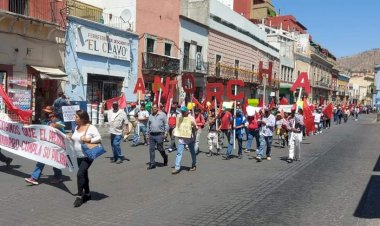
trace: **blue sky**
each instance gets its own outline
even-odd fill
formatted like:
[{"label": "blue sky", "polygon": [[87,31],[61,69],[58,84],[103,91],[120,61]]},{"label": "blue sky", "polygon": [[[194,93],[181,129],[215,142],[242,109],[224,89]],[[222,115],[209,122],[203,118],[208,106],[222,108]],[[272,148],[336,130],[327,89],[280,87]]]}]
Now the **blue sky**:
[{"label": "blue sky", "polygon": [[351,55],[375,48],[380,48],[380,0],[290,0],[271,0],[278,14],[279,8],[282,15],[286,15],[291,14],[308,29],[308,33],[313,37],[313,41],[328,49],[333,54],[338,58]]}]

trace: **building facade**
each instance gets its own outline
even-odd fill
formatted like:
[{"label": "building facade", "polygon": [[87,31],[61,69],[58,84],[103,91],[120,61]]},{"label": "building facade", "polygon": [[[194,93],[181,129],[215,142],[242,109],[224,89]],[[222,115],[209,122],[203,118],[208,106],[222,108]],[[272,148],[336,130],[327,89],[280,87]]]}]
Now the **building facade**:
[{"label": "building facade", "polygon": [[137,97],[133,92],[137,77],[137,62],[138,36],[133,33],[116,29],[102,24],[75,17],[68,17],[68,26],[66,32],[65,69],[69,77],[70,83],[66,85],[65,90],[66,95],[73,101],[93,105],[93,123],[97,124],[98,105],[105,100],[119,96],[124,92],[127,101],[136,101]]},{"label": "building facade", "polygon": [[[58,20],[59,10],[63,6],[61,2],[55,2],[49,5],[47,1],[24,1],[16,3],[16,1],[0,1],[0,34],[1,43],[0,48],[0,82],[15,106],[23,110],[32,110],[33,114],[31,122],[39,122],[41,115],[41,110],[47,105],[51,105],[57,96],[57,92],[62,89],[62,82],[66,80],[66,75],[64,71],[64,31],[61,26],[61,20]],[[18,121],[18,117],[9,112],[8,113],[14,121]],[[4,105],[1,103],[1,108],[4,109]]]},{"label": "building facade", "polygon": [[208,53],[209,49],[208,42],[208,28],[204,25],[184,16],[180,16],[180,25],[181,23],[180,32],[181,58],[181,65],[182,73],[190,73],[194,76],[196,89],[194,96],[198,99],[203,99],[205,94],[206,77],[208,73],[209,66],[208,61]]},{"label": "building facade", "polygon": [[[207,82],[221,82],[226,84],[228,80],[235,79],[243,80],[246,86],[238,92],[244,92],[246,98],[257,98],[264,95],[264,84],[266,92],[265,95],[267,103],[271,93],[278,90],[279,60],[279,50],[267,43],[267,37],[265,32],[245,18],[233,11],[229,8],[215,0],[209,1],[199,1],[195,2],[187,1],[183,1],[181,14],[205,25],[209,28],[208,33],[208,56],[209,70],[207,78]],[[272,64],[272,79],[269,84],[267,76],[264,76],[263,81],[259,80],[258,73],[261,61],[262,63],[262,69],[268,69]]]},{"label": "building facade", "polygon": [[340,72],[337,82],[336,89],[334,90],[335,92],[336,98],[335,102],[338,103],[348,103],[349,99],[349,91],[348,93],[349,83],[350,78],[347,74],[341,73]]},{"label": "building facade", "polygon": [[357,104],[372,105],[372,95],[371,90],[374,85],[375,80],[375,76],[373,72],[369,71],[354,71],[350,73],[349,87],[350,89],[350,98],[352,102]]},{"label": "building facade", "polygon": [[336,58],[330,54],[329,54],[327,50],[322,48],[318,45],[311,42],[311,61],[310,65],[311,65],[310,71],[311,89],[311,100],[314,104],[321,105],[325,103],[325,101],[332,101],[332,72],[333,68],[336,64]]},{"label": "building facade", "polygon": [[[154,76],[157,75],[163,78],[163,82],[168,77],[172,79],[179,78],[180,72],[180,44],[179,40],[180,32],[180,1],[154,0],[156,1],[146,0],[138,0],[136,3],[136,31],[139,35],[138,72],[138,76],[143,78],[147,92],[147,96],[150,96],[149,92],[153,89]],[[174,99],[178,99],[178,94],[174,94]]]}]

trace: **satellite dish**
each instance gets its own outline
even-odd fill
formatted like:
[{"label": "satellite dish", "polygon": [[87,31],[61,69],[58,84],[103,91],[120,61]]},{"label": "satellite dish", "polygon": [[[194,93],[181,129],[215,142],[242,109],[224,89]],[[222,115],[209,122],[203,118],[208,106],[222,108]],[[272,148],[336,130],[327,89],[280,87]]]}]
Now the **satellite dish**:
[{"label": "satellite dish", "polygon": [[120,16],[124,23],[129,22],[130,18],[131,20],[132,15],[131,11],[128,9],[126,9],[122,11]]}]

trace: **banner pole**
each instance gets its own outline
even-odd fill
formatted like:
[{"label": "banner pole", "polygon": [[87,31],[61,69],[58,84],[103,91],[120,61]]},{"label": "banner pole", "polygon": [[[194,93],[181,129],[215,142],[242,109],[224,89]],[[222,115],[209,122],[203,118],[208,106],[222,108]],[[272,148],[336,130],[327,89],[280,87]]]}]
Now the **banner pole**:
[{"label": "banner pole", "polygon": [[[216,130],[218,129],[218,123],[217,116],[218,118],[217,105],[217,101],[216,97],[214,97],[215,99],[214,98],[215,112],[215,126]],[[218,131],[216,131],[216,136],[217,149],[219,149],[219,135]],[[214,90],[216,93],[216,88]]]},{"label": "banner pole", "polygon": [[[160,88],[159,92],[158,103],[158,107],[160,107],[161,102],[162,88]],[[163,82],[163,78],[161,78],[161,85]]]},{"label": "banner pole", "polygon": [[[235,141],[236,135],[236,128],[235,130],[236,124],[236,105],[237,101],[235,99],[234,104],[234,116],[233,127],[234,127],[233,134],[233,148],[235,151],[236,147],[236,143]],[[237,94],[237,85],[235,85],[235,89],[234,93],[236,97]]]}]

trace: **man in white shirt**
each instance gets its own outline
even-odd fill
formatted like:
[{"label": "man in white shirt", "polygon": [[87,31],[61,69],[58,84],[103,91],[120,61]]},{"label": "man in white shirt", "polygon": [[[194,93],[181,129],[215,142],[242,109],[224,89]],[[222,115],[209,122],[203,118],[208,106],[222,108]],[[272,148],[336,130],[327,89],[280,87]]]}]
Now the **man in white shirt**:
[{"label": "man in white shirt", "polygon": [[111,162],[114,162],[118,164],[122,163],[125,158],[121,150],[120,144],[123,137],[123,131],[125,134],[127,130],[128,132],[128,121],[127,116],[124,110],[119,108],[118,102],[113,102],[113,109],[106,112],[104,113],[107,115],[109,124],[109,131],[111,135],[111,144],[114,156]]},{"label": "man in white shirt", "polygon": [[313,114],[314,118],[315,129],[316,128],[317,129],[316,134],[321,133],[322,133],[320,125],[321,119],[321,112],[320,114],[319,110],[315,110]]},{"label": "man in white shirt", "polygon": [[135,129],[134,137],[132,146],[138,146],[139,136],[140,131],[143,134],[144,138],[144,145],[148,145],[147,138],[147,133],[146,135],[147,129],[147,125],[149,117],[149,113],[146,109],[145,111],[145,105],[142,104],[137,114],[137,120],[139,124],[138,125]]},{"label": "man in white shirt", "polygon": [[271,114],[268,108],[265,108],[265,113],[262,120],[259,120],[259,124],[261,125],[260,130],[260,144],[256,158],[257,162],[261,162],[263,157],[263,150],[266,145],[266,158],[267,160],[271,160],[271,147],[273,139],[273,133],[275,125],[275,116]]}]

